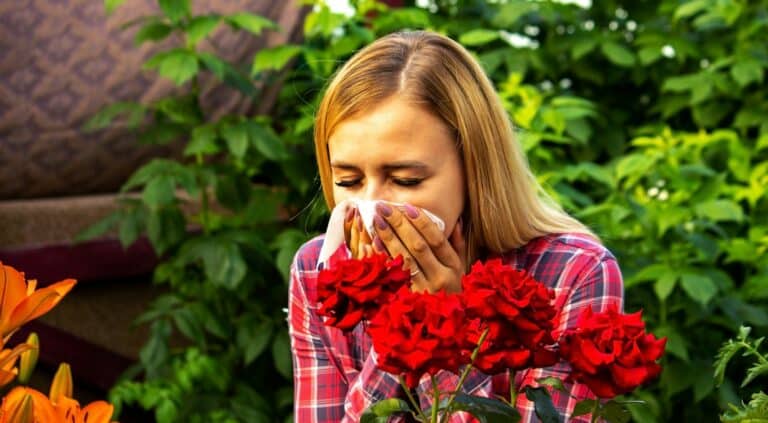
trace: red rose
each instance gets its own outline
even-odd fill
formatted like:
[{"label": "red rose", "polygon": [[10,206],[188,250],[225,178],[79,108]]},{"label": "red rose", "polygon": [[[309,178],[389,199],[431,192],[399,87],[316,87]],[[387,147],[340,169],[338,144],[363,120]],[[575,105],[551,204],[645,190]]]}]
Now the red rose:
[{"label": "red rose", "polygon": [[406,384],[410,387],[416,386],[421,376],[426,373],[433,375],[442,369],[456,373],[461,365],[468,364],[472,345],[468,344],[463,334],[467,323],[461,298],[458,294],[447,294],[442,291],[435,294],[411,292],[405,285],[390,302],[384,305],[371,321],[368,328],[377,356],[377,367],[390,373],[405,376]]},{"label": "red rose", "polygon": [[560,353],[571,365],[572,371],[569,377],[573,380],[587,385],[597,397],[610,398],[633,391],[637,387],[657,377],[661,371],[661,366],[655,362],[663,355],[667,338],[658,339],[652,334],[646,333],[640,312],[629,314],[623,314],[618,311],[616,305],[610,305],[605,312],[594,313],[590,307],[579,318],[576,328],[565,331],[560,342]]},{"label": "red rose", "polygon": [[481,347],[475,363],[475,367],[488,374],[496,374],[510,369],[517,370],[533,367],[545,367],[555,364],[559,359],[553,348],[555,342],[552,333],[557,312],[552,304],[555,292],[532,278],[529,274],[502,263],[501,259],[494,259],[483,263],[479,261],[473,265],[470,273],[462,278],[463,297],[466,305],[467,318],[476,320],[472,334],[474,342],[486,327],[489,331],[488,336]]},{"label": "red rose", "polygon": [[359,259],[346,259],[334,261],[329,267],[320,271],[318,275],[318,300],[321,304],[318,311],[320,315],[327,317],[326,324],[345,330],[349,330],[355,327],[360,320],[371,318],[381,304],[388,302],[398,289],[409,282],[411,276],[403,267],[403,261],[401,257],[392,260],[385,254],[377,254],[370,257]]}]

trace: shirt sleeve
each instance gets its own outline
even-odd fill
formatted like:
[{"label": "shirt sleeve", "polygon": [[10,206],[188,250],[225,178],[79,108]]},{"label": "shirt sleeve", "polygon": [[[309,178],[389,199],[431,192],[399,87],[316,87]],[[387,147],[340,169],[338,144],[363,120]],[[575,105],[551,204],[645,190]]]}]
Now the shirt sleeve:
[{"label": "shirt sleeve", "polygon": [[[311,271],[299,271],[294,264],[291,270],[291,278],[289,294],[289,329],[291,342],[294,374],[294,421],[305,423],[357,422],[364,411],[375,401],[400,395],[399,383],[395,377],[375,367],[375,354],[368,354],[360,370],[355,365],[355,359],[345,335],[335,328],[326,328],[316,312],[316,306],[309,301],[311,288],[305,285]],[[360,325],[350,336],[354,337],[360,335],[363,329]]]}]

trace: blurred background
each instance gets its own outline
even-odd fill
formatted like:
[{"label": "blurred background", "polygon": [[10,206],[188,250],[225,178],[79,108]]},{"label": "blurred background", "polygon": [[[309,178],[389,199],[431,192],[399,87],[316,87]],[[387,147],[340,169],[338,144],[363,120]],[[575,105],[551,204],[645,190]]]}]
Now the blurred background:
[{"label": "blurred background", "polygon": [[333,71],[359,48],[382,35],[402,29],[432,29],[458,40],[476,56],[497,88],[537,177],[567,210],[589,225],[617,256],[624,275],[628,313],[642,309],[650,331],[668,338],[662,378],[632,395],[646,404],[631,406],[632,421],[742,421],[749,412],[730,410],[765,386],[768,365],[735,357],[720,382],[712,376],[719,347],[749,325],[755,339],[768,332],[768,200],[768,92],[764,81],[768,58],[768,0],[719,0],[551,1],[493,0],[347,1],[179,0],[21,0],[0,5],[0,260],[45,285],[71,276],[81,282],[55,310],[19,331],[18,340],[33,330],[40,335],[40,361],[33,382],[46,387],[59,361],[71,363],[77,396],[83,399],[105,398],[117,406],[122,422],[291,422],[291,359],[286,325],[287,277],[293,254],[303,242],[322,231],[327,217],[313,156],[312,131],[314,110]]}]

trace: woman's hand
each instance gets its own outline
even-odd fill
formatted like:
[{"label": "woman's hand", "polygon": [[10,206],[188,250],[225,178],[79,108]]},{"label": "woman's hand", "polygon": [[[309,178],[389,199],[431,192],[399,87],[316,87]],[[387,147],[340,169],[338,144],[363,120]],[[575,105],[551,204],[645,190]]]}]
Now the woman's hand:
[{"label": "woman's hand", "polygon": [[365,229],[357,208],[350,208],[347,212],[345,217],[344,228],[345,239],[350,250],[353,258],[358,259],[372,255],[374,251],[371,238],[367,230]]},{"label": "woman's hand", "polygon": [[406,204],[402,210],[380,201],[376,206],[377,213],[374,218],[376,233],[373,243],[376,251],[386,251],[393,257],[402,255],[408,268],[412,273],[413,290],[435,292],[443,288],[448,292],[461,292],[461,278],[464,273],[465,265],[462,258],[465,245],[460,221],[456,225],[448,240],[433,221],[416,207]]}]

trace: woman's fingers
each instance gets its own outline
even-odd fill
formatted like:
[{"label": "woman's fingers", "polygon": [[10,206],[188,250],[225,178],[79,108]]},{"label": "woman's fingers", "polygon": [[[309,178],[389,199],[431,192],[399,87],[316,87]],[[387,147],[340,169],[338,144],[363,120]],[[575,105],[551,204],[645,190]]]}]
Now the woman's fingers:
[{"label": "woman's fingers", "polygon": [[[443,263],[436,255],[431,244],[405,214],[393,206],[380,202],[377,206],[377,214],[374,219],[378,236],[392,257],[402,255],[406,263],[406,267],[415,275],[411,278],[418,289],[426,289],[433,292],[443,288],[449,291],[455,291],[460,289],[460,262],[457,255],[453,252],[454,257],[450,257],[451,247],[433,222],[429,222],[442,239],[442,241],[430,230],[429,235],[439,252],[450,265]],[[422,223],[426,230],[426,225]]]},{"label": "woman's fingers", "polygon": [[[427,243],[434,254],[441,263],[446,266],[453,269],[463,269],[462,262],[459,252],[463,251],[463,237],[461,238],[462,242],[460,250],[450,243],[438,226],[425,214],[417,208],[407,203],[404,207],[405,215],[412,224],[419,232]],[[452,232],[451,236],[455,235]]]}]

